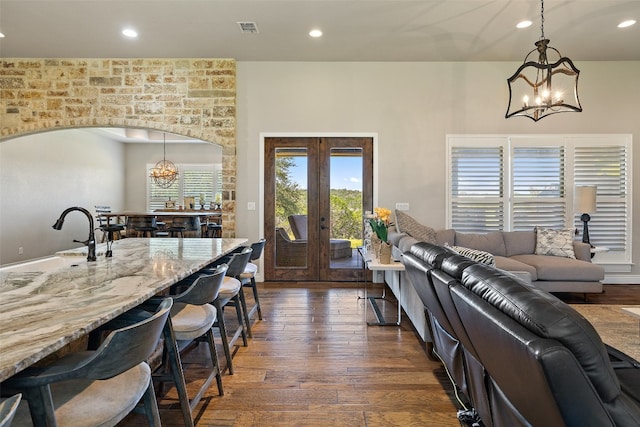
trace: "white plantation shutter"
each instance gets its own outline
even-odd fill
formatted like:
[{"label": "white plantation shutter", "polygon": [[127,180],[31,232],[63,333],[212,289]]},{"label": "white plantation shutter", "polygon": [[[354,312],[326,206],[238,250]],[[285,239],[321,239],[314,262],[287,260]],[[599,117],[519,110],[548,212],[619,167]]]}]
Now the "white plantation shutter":
[{"label": "white plantation shutter", "polygon": [[553,228],[564,228],[566,208],[565,189],[565,162],[564,147],[537,147],[536,146],[515,146],[512,150],[512,193],[511,197],[512,221],[511,230],[520,231],[532,230],[537,226]]},{"label": "white plantation shutter", "polygon": [[[148,184],[147,207],[150,211],[165,208],[165,203],[169,198],[177,204],[183,205],[185,196],[190,196],[195,198],[195,208],[199,208],[200,194],[204,194],[207,205],[214,199],[219,174],[214,169],[214,164],[204,165],[184,164],[182,165],[177,165],[179,172],[179,176],[175,183],[168,189],[163,189],[154,184],[150,178],[147,178]],[[154,167],[147,164],[147,169]]]},{"label": "white plantation shutter", "polygon": [[195,198],[196,208],[200,208],[200,194],[204,195],[206,202],[210,202],[213,198],[214,194],[214,173],[213,169],[208,170],[185,170],[183,174],[183,194],[186,196],[191,196]]},{"label": "white plantation shutter", "polygon": [[452,147],[451,154],[451,219],[452,227],[459,231],[494,230],[502,230],[504,225],[504,189],[503,178],[504,170],[503,147]]},{"label": "white plantation shutter", "polygon": [[[629,160],[629,149],[623,145],[591,145],[584,146],[575,146],[575,158],[574,165],[575,185],[597,185],[597,194],[596,201],[597,211],[591,214],[589,225],[590,240],[593,245],[606,247],[610,250],[606,257],[616,253],[625,256],[630,245],[629,220],[630,197],[629,192],[630,165]],[[580,218],[581,213],[576,212],[575,220],[576,226],[582,229]]]},{"label": "white plantation shutter", "polygon": [[632,204],[630,190],[631,172],[631,135],[590,135],[566,136],[562,135],[474,136],[456,135],[447,137],[448,157],[447,227],[466,232],[486,232],[494,230],[531,230],[537,226],[553,228],[575,228],[582,232],[581,213],[573,211],[574,187],[584,185],[597,185],[597,209],[589,223],[590,240],[593,245],[609,248],[607,252],[598,254],[597,261],[609,264],[631,264],[631,221],[630,208]]},{"label": "white plantation shutter", "polygon": [[165,202],[169,200],[178,201],[180,197],[180,192],[178,182],[174,183],[170,188],[164,189],[156,185],[148,177],[149,183],[148,205],[148,210],[152,211],[165,208]]}]

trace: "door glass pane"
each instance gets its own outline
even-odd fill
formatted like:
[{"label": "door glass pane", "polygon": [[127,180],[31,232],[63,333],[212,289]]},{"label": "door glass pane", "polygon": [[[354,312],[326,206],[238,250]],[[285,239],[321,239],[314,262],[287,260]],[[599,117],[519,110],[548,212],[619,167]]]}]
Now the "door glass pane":
[{"label": "door glass pane", "polygon": [[344,148],[331,148],[330,166],[330,268],[350,268],[356,259],[353,254],[356,247],[362,245],[363,237],[362,219],[363,215],[363,150],[359,148],[342,147]]},{"label": "door glass pane", "polygon": [[307,264],[307,199],[308,179],[307,168],[308,153],[306,147],[298,148],[276,148],[275,159],[275,210],[274,214],[276,230],[276,267],[305,268]]}]

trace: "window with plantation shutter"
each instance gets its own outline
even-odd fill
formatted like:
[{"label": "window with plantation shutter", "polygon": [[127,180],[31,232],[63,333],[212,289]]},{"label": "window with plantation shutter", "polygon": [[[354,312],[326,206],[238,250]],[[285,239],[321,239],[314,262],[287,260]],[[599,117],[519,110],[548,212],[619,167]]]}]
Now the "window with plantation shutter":
[{"label": "window with plantation shutter", "polygon": [[450,177],[451,195],[451,226],[460,231],[472,231],[480,229],[488,231],[493,230],[501,230],[504,226],[504,191],[503,176],[504,172],[503,147],[499,146],[462,146],[452,146],[451,151]]},{"label": "window with plantation shutter", "polygon": [[606,252],[598,254],[597,262],[609,264],[631,264],[631,224],[630,209],[632,202],[629,187],[631,176],[631,135],[506,135],[498,136],[448,135],[447,140],[447,227],[466,232],[488,232],[494,230],[531,230],[538,226],[553,228],[575,228],[581,233],[583,224],[580,220],[581,212],[574,212],[574,190],[576,186],[597,185],[597,211],[590,216],[589,232],[592,245],[607,248]]},{"label": "window with plantation shutter", "polygon": [[565,173],[565,162],[564,147],[553,146],[543,147],[524,145],[516,145],[517,141],[511,140],[512,144],[511,167],[511,211],[512,225],[510,229],[516,231],[523,231],[532,230],[537,226],[553,228],[564,228],[566,210]]},{"label": "window with plantation shutter", "polygon": [[[175,183],[169,188],[163,189],[154,184],[150,178],[147,178],[148,184],[148,189],[147,206],[149,211],[165,208],[165,203],[170,200],[175,202],[178,205],[184,205],[184,197],[193,197],[195,201],[195,209],[200,209],[200,196],[203,195],[205,200],[205,206],[214,200],[216,194],[219,190],[220,180],[220,171],[214,164],[203,165],[183,164],[177,166],[179,170],[179,176]],[[153,166],[147,165],[148,169]]]},{"label": "window with plantation shutter", "polygon": [[[630,242],[630,209],[631,203],[629,191],[630,169],[630,146],[611,144],[606,144],[607,140],[600,137],[582,139],[576,143],[574,149],[574,178],[576,186],[587,185],[593,185],[597,186],[596,207],[596,212],[592,213],[589,228],[590,241],[594,245],[608,248],[608,252],[601,254],[603,258],[623,257],[629,263],[631,259]],[[576,212],[575,225],[581,229],[583,224],[580,220],[580,213]]]}]

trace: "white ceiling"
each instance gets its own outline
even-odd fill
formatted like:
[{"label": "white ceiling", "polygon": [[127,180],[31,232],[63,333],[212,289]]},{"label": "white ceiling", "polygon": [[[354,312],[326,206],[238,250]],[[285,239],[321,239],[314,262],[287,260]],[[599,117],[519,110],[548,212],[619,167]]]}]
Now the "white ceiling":
[{"label": "white ceiling", "polygon": [[[0,57],[185,57],[234,58],[239,61],[522,61],[540,35],[540,2],[536,0],[269,0],[0,0],[0,30],[6,37],[0,40]],[[640,60],[640,4],[640,0],[546,0],[545,5],[545,34],[553,46],[572,59],[579,68],[579,61],[606,60]],[[242,34],[238,25],[239,21],[251,21],[257,23],[259,34]],[[134,40],[125,39],[120,32],[125,26],[134,26],[140,36]],[[616,25],[627,18],[639,21],[636,25],[625,29],[618,29]],[[514,25],[524,19],[533,20],[533,26],[517,31]],[[324,33],[323,38],[313,39],[307,35],[312,28],[320,28]]]},{"label": "white ceiling", "polygon": [[99,135],[104,136],[112,140],[124,143],[205,143],[209,143],[204,141],[180,135],[155,130],[136,128],[119,128],[115,127],[105,128],[92,128],[80,128],[77,130],[90,132]]}]

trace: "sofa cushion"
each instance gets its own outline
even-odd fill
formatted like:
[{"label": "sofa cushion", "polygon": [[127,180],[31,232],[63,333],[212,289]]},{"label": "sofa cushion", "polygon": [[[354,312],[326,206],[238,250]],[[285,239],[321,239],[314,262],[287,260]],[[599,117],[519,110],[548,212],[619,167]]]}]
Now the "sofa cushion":
[{"label": "sofa cushion", "polygon": [[505,244],[506,256],[510,256],[524,254],[532,254],[535,252],[536,244],[536,233],[533,231],[513,231],[509,232],[503,232],[503,239]]},{"label": "sofa cushion", "polygon": [[455,239],[455,230],[453,229],[443,229],[445,230],[440,230],[436,231],[436,235],[437,245],[444,246],[445,244],[454,245]]},{"label": "sofa cushion", "polygon": [[408,235],[405,234],[407,233],[403,233],[396,231],[392,230],[394,229],[389,229],[388,232],[387,241],[391,244],[395,246],[398,246],[401,239]]},{"label": "sofa cushion", "polygon": [[402,253],[409,251],[413,245],[421,241],[409,235],[404,235],[399,241],[397,245],[401,252]]},{"label": "sofa cushion", "polygon": [[482,233],[465,233],[455,232],[455,246],[460,246],[485,251],[494,255],[505,256],[506,252],[504,240],[502,236],[502,232],[494,231],[496,232]]},{"label": "sofa cushion", "polygon": [[524,262],[518,260],[514,257],[510,257],[494,256],[495,264],[496,268],[510,272],[520,272],[518,271],[528,272],[531,277],[531,281],[535,281],[538,280],[537,272],[535,267],[528,264]]},{"label": "sofa cushion", "polygon": [[421,241],[436,244],[436,233],[434,229],[420,223],[412,217],[404,212],[396,209],[395,211],[397,228],[399,232],[407,234]]},{"label": "sofa cushion", "polygon": [[538,280],[567,281],[598,281],[604,279],[604,269],[599,265],[584,261],[562,257],[548,256],[531,254],[529,255],[524,254],[514,256],[510,259],[518,260],[535,268]]},{"label": "sofa cushion", "polygon": [[563,229],[557,230],[541,227],[536,227],[536,232],[537,236],[536,241],[535,254],[540,255],[550,255],[560,257],[575,258],[575,255],[573,247],[574,234],[575,234],[573,229]]}]

